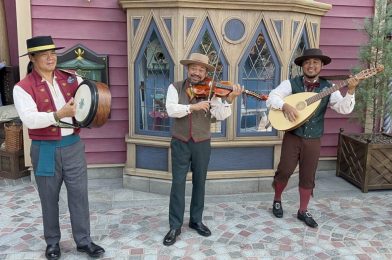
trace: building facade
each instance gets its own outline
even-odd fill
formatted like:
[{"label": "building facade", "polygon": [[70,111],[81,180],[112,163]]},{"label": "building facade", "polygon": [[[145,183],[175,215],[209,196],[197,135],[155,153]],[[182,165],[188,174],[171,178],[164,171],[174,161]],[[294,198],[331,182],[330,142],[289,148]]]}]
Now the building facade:
[{"label": "building facade", "polygon": [[[256,93],[267,95],[280,81],[300,73],[292,61],[307,47],[319,47],[334,60],[323,72],[326,76],[348,75],[351,68],[357,64],[358,47],[364,40],[359,31],[363,18],[374,14],[374,1],[334,0],[315,1],[303,0],[285,1],[281,0],[249,1],[196,1],[74,0],[61,0],[53,2],[40,0],[20,1],[16,0],[19,53],[25,53],[25,40],[34,35],[52,35],[57,45],[69,48],[77,44],[82,44],[97,53],[109,55],[109,83],[112,95],[112,112],[109,121],[101,128],[83,129],[82,137],[85,142],[89,168],[107,175],[123,175],[125,186],[145,191],[164,193],[169,191],[171,174],[170,151],[170,121],[164,109],[165,93],[170,83],[184,78],[185,71],[178,61],[187,57],[192,52],[200,52],[208,55],[212,64],[217,68],[213,76],[218,80],[235,82]],[[251,96],[242,96],[233,106],[233,116],[222,122],[215,122],[210,126],[213,132],[212,151],[207,184],[210,193],[227,193],[259,191],[269,186],[280,155],[282,133],[268,127],[265,102]],[[362,131],[358,126],[348,122],[347,118],[328,111],[325,133],[322,142],[321,167],[333,167],[336,157],[337,133],[343,125],[347,131]],[[19,59],[22,74],[27,61],[25,57]]]}]

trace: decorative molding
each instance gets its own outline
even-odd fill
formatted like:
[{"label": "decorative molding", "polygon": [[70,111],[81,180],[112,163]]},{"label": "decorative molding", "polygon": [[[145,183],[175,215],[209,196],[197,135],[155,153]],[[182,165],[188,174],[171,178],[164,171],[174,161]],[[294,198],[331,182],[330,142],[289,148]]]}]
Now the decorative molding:
[{"label": "decorative molding", "polygon": [[318,42],[319,34],[318,36],[319,28],[319,24],[317,23],[313,23],[312,21],[311,25],[312,33],[314,40],[315,44],[316,43]]},{"label": "decorative molding", "polygon": [[292,22],[292,30],[291,37],[294,38],[298,30],[299,26],[301,22],[296,20],[295,20],[293,21]]},{"label": "decorative molding", "polygon": [[184,39],[186,39],[189,35],[190,32],[194,26],[195,22],[197,18],[196,17],[192,17],[184,16]]},{"label": "decorative molding", "polygon": [[272,19],[271,22],[272,26],[274,30],[275,35],[282,49],[283,49],[283,43],[284,27],[284,20],[280,19]]},{"label": "decorative molding", "polygon": [[139,28],[139,26],[142,21],[143,17],[141,16],[135,16],[131,17],[131,32],[134,38],[135,34],[136,36],[137,31]]},{"label": "decorative molding", "polygon": [[176,28],[176,26],[174,22],[174,18],[173,16],[169,16],[165,15],[167,16],[161,16],[160,19],[162,26],[161,27],[158,23],[157,26],[159,28],[161,36],[168,48],[168,52],[170,53],[172,59],[171,47],[172,49],[174,45],[174,32]]},{"label": "decorative molding", "polygon": [[170,37],[170,38],[172,41],[174,30],[173,17],[171,16],[162,16],[160,17],[162,22],[165,26],[165,29],[167,33]]},{"label": "decorative molding", "polygon": [[[173,42],[173,38],[166,28],[166,24],[162,18],[170,17],[173,18],[170,16],[160,16],[160,12],[158,10],[152,11],[153,18],[157,27],[158,31],[157,33],[161,36],[161,38],[165,45],[167,51],[170,56],[171,59],[174,60],[173,58],[173,54],[172,50],[174,47]],[[148,29],[150,27],[151,21],[150,22],[148,25]]]},{"label": "decorative molding", "polygon": [[319,45],[319,33],[320,27],[318,22],[316,21],[314,21],[313,17],[311,17],[307,16],[306,29],[307,35],[309,36],[308,38],[310,46],[311,47],[318,47]]},{"label": "decorative molding", "polygon": [[[291,53],[290,58],[297,46],[302,36],[302,35],[304,23],[303,19],[302,21],[296,19],[292,19],[291,22],[291,31],[290,36],[291,34],[290,41],[290,47]],[[291,58],[290,59],[291,61]]]},{"label": "decorative molding", "polygon": [[[286,29],[287,31],[287,25],[284,25],[287,23],[284,16],[280,14],[266,13],[262,13],[262,19],[259,23],[259,27],[261,22],[263,22],[267,33],[270,40],[273,48],[280,63],[280,65],[282,65],[284,60],[285,54],[285,46],[287,46],[286,38],[287,36]],[[279,38],[279,34],[278,36],[273,20],[282,20],[283,22],[283,26],[282,30],[283,32],[283,36],[282,34],[283,39]]]},{"label": "decorative molding", "polygon": [[[272,140],[271,138],[267,140],[257,140],[253,139],[249,140],[239,140],[228,142],[225,138],[219,141],[212,139],[211,143],[211,147],[215,148],[234,147],[259,147],[264,146],[279,145],[281,144],[281,140],[277,138]],[[160,137],[152,136],[136,135],[132,137],[128,136],[125,138],[125,142],[129,145],[143,145],[157,147],[163,147],[170,148],[170,143],[171,137]]]},{"label": "decorative molding", "polygon": [[[208,19],[208,14],[207,12],[203,10],[203,13],[196,17],[191,29],[188,34],[187,37],[183,36],[184,43],[184,47],[182,55],[184,56],[180,57],[178,58],[180,59],[186,58],[189,56],[191,49],[193,46],[194,42],[197,38],[200,32],[200,30],[203,26],[206,19]],[[189,16],[187,17],[191,17],[193,16]],[[184,66],[179,66],[182,67]]]},{"label": "decorative molding", "polygon": [[283,36],[283,28],[284,20],[278,19],[280,20],[273,20],[273,23],[275,31],[276,32],[278,37],[281,39]]},{"label": "decorative molding", "polygon": [[[151,13],[147,16],[131,16],[130,19],[130,25],[129,40],[132,42],[128,43],[133,48],[130,48],[131,52],[129,55],[133,59],[135,55],[134,50],[137,46],[141,44],[141,42],[143,38],[139,36],[144,34],[148,27],[146,29],[146,25],[152,18],[152,13]],[[136,25],[139,26],[135,29],[134,27],[133,18],[138,19],[140,19],[140,22]]]},{"label": "decorative molding", "polygon": [[284,11],[301,13],[319,15],[323,15],[331,9],[333,5],[314,1],[304,0],[293,0],[289,1],[285,0],[266,0],[262,1],[236,0],[228,0],[223,2],[219,0],[163,0],[159,1],[149,0],[118,0],[123,9],[169,8],[196,8],[198,9],[202,7],[206,9],[225,10],[260,11]]}]

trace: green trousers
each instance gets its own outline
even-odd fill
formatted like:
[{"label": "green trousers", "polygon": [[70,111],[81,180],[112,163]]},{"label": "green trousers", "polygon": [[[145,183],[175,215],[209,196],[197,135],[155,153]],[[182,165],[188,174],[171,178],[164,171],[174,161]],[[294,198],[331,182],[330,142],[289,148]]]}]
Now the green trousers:
[{"label": "green trousers", "polygon": [[205,187],[206,176],[211,152],[211,147],[210,140],[195,143],[193,140],[186,142],[173,138],[172,137],[171,144],[172,168],[172,184],[170,197],[169,214],[169,223],[171,229],[176,229],[182,227],[185,208],[185,191],[187,174],[190,168],[192,175],[192,182],[193,186],[192,191],[192,195],[190,207],[190,221],[196,223],[202,221],[202,216],[204,207]]}]

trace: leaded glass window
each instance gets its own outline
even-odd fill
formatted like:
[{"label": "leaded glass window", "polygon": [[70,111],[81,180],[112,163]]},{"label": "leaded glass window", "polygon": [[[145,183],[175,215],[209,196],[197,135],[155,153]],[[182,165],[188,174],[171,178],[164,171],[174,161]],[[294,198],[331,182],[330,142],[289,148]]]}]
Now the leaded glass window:
[{"label": "leaded glass window", "polygon": [[220,50],[217,50],[213,43],[208,31],[205,31],[205,32],[200,43],[198,47],[198,51],[197,52],[207,55],[209,58],[209,64],[210,64],[216,68],[214,72],[209,72],[208,75],[212,79],[214,76],[214,80],[219,81],[223,80],[223,65],[220,59],[219,59],[221,55]]},{"label": "leaded glass window", "polygon": [[[269,39],[266,37],[267,35],[263,24],[262,23],[250,44],[247,51],[242,60],[239,66],[241,84],[248,90],[261,94],[267,95],[278,83],[280,71],[279,70],[279,64]],[[267,109],[265,101],[260,100],[249,96],[242,95],[237,101],[241,103],[238,108],[240,116],[238,117],[237,126],[237,135],[271,135],[275,132],[270,125],[268,127]]]},{"label": "leaded glass window", "polygon": [[152,22],[150,28],[145,37],[144,42],[135,63],[135,91],[136,107],[135,112],[136,132],[152,135],[168,136],[170,131],[170,121],[165,108],[166,95],[168,86],[173,82],[173,63],[169,55],[156,27],[155,22]]},{"label": "leaded glass window", "polygon": [[304,32],[303,32],[299,43],[298,43],[297,47],[294,51],[289,67],[289,78],[292,78],[302,74],[302,70],[300,66],[297,66],[294,62],[295,59],[303,54],[303,51],[308,48],[308,44],[306,36]]},{"label": "leaded glass window", "polygon": [[[200,32],[198,38],[196,39],[194,47],[192,48],[192,52],[196,52],[204,54],[209,57],[209,64],[213,65],[216,68],[215,71],[207,73],[209,77],[214,78],[215,81],[219,81],[227,79],[228,71],[227,66],[228,68],[227,62],[222,52],[216,37],[213,31],[210,23],[207,18]],[[221,136],[225,135],[226,121],[216,121],[211,124],[211,131],[214,136]]]}]

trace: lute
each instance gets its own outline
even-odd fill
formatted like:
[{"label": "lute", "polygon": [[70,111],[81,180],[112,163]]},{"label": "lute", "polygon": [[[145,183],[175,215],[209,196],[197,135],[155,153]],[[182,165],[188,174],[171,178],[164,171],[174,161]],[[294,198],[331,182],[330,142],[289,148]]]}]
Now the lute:
[{"label": "lute", "polygon": [[[349,81],[345,80],[319,93],[309,92],[304,92],[291,95],[284,98],[284,102],[296,108],[298,112],[298,116],[294,122],[292,122],[286,118],[282,110],[270,109],[268,114],[268,118],[272,127],[278,130],[285,131],[292,130],[299,127],[304,123],[314,114],[321,102],[321,99],[329,95],[343,87],[347,85]],[[375,68],[364,70],[353,76],[360,80],[366,79],[371,77],[384,70],[384,65],[380,65]]]}]

